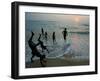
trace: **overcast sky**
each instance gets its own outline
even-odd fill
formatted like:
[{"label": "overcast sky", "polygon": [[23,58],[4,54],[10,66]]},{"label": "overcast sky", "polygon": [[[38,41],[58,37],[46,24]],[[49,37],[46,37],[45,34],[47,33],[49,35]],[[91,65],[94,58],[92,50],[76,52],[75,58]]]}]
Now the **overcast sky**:
[{"label": "overcast sky", "polygon": [[44,13],[38,13],[30,12],[26,12],[25,14],[25,18],[26,20],[37,21],[55,21],[66,22],[68,24],[73,24],[71,25],[76,24],[85,24],[89,25],[89,16],[87,15],[80,15],[76,14],[78,15],[72,14],[58,14]]}]

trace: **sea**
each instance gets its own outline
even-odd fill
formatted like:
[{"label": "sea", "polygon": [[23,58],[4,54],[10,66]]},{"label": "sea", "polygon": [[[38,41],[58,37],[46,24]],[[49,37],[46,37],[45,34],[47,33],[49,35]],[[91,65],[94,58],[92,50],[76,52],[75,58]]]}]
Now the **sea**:
[{"label": "sea", "polygon": [[[36,44],[38,43],[38,39],[40,34],[41,34],[41,28],[43,28],[44,32],[47,32],[48,36],[47,35],[47,40],[45,40],[45,36],[42,35],[41,38],[41,42],[42,40],[45,46],[46,46],[49,51],[49,54],[45,49],[42,53],[41,45],[37,46],[37,48],[40,53],[41,54],[45,54],[46,56],[46,58],[53,59],[59,58],[64,59],[63,55],[70,56],[71,59],[84,59],[89,60],[89,26],[83,25],[70,25],[66,23],[68,22],[64,22],[50,21],[36,21],[26,20],[25,23],[25,60],[26,62],[30,62],[32,60],[30,60],[32,56],[30,46],[29,48],[28,41],[31,36],[31,32],[34,32],[34,35],[32,41]],[[66,40],[64,40],[62,32],[65,28],[67,28],[68,36],[67,34]],[[54,31],[55,33],[56,40],[53,44],[52,35]],[[40,58],[35,56],[33,59],[35,60]]]}]

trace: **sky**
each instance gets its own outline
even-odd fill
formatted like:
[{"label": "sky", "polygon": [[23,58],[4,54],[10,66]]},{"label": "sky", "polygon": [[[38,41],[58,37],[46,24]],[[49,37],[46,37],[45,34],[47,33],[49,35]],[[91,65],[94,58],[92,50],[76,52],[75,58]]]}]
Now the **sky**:
[{"label": "sky", "polygon": [[85,15],[75,14],[77,15],[73,14],[60,14],[46,13],[39,13],[29,12],[25,12],[25,15],[26,19],[25,17],[26,20],[37,21],[53,21],[64,22],[70,25],[81,25],[79,24],[83,25],[84,24],[89,25],[89,15]]}]

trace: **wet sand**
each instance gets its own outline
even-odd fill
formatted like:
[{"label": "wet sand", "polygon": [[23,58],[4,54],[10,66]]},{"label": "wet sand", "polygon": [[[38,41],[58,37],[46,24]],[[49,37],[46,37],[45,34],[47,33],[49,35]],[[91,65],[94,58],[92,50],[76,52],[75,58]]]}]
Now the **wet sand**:
[{"label": "wet sand", "polygon": [[[65,58],[64,59],[58,58],[54,59],[46,59],[47,63],[46,61],[46,67],[52,67],[65,66],[78,66],[85,65],[89,65],[89,60],[79,59],[81,60],[77,59]],[[40,61],[38,60],[34,60],[34,62],[32,63],[26,63],[26,68],[32,68],[41,67]]]}]

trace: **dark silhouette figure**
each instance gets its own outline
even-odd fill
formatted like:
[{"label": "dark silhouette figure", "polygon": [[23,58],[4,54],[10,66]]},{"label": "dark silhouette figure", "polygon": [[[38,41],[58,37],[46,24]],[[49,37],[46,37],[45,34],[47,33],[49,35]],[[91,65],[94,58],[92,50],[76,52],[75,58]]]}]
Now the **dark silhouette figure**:
[{"label": "dark silhouette figure", "polygon": [[47,50],[48,54],[49,52],[47,48],[43,43],[44,42],[40,40],[41,36],[41,33],[38,39],[39,42],[42,49],[42,53],[44,50]]},{"label": "dark silhouette figure", "polygon": [[53,45],[56,41],[56,38],[55,33],[54,31],[52,37],[53,41]]},{"label": "dark silhouette figure", "polygon": [[45,29],[41,28],[42,35],[44,36],[44,30]]},{"label": "dark silhouette figure", "polygon": [[46,42],[48,38],[48,35],[46,31],[45,33],[45,38]]},{"label": "dark silhouette figure", "polygon": [[66,41],[66,38],[68,34],[66,27],[63,32],[62,32],[64,40]]},{"label": "dark silhouette figure", "polygon": [[45,60],[45,55],[41,55],[37,48],[36,48],[40,43],[35,44],[32,40],[32,39],[34,35],[33,31],[32,33],[31,31],[32,34],[28,42],[30,49],[31,47],[32,53],[31,62],[33,62],[33,57],[35,56],[40,57],[40,62],[42,66],[44,66],[42,61],[43,61],[44,58]]}]

